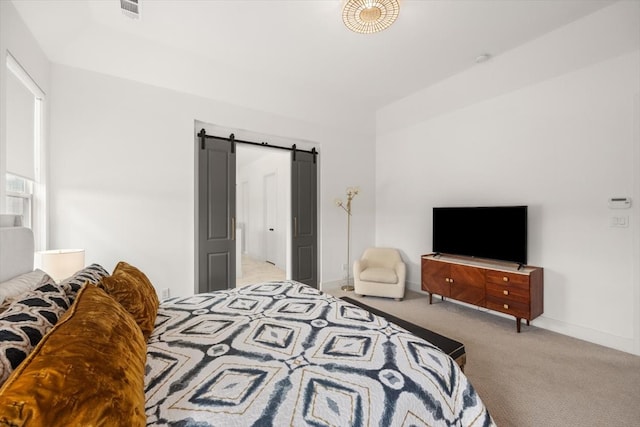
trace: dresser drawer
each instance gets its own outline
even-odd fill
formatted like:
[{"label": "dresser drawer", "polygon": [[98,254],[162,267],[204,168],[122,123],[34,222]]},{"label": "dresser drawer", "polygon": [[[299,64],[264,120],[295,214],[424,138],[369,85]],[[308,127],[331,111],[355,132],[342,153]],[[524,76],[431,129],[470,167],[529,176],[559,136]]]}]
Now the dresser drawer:
[{"label": "dresser drawer", "polygon": [[524,274],[519,274],[497,271],[486,271],[486,279],[487,283],[501,284],[506,286],[517,287],[523,289],[529,289],[529,276]]},{"label": "dresser drawer", "polygon": [[513,302],[518,302],[528,304],[530,301],[530,296],[529,291],[530,290],[503,284],[486,283],[486,290],[487,296],[492,296],[496,301]]},{"label": "dresser drawer", "polygon": [[516,317],[527,319],[530,317],[529,304],[523,303],[522,302],[508,301],[488,295],[486,297],[486,307],[493,310],[512,315]]}]

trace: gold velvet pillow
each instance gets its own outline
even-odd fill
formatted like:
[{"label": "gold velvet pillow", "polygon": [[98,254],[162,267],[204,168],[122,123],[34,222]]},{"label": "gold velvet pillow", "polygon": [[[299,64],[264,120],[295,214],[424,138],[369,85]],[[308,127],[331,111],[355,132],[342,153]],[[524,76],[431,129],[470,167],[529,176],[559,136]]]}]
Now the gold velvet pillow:
[{"label": "gold velvet pillow", "polygon": [[131,314],[142,331],[146,342],[154,328],[159,302],[155,289],[145,274],[135,267],[121,261],[118,263],[111,276],[102,278],[98,286],[103,289],[113,298],[117,301]]},{"label": "gold velvet pillow", "polygon": [[17,368],[0,389],[0,426],[146,426],[144,386],[146,354],[146,344],[139,328],[129,313],[102,290],[92,285],[87,285],[80,291],[74,304],[24,361]]}]

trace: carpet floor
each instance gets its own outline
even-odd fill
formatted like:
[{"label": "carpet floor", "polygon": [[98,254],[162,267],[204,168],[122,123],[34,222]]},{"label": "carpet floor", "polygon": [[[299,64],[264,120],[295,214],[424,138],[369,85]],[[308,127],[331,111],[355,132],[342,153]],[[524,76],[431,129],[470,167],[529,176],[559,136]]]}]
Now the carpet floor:
[{"label": "carpet floor", "polygon": [[429,305],[427,293],[409,292],[403,301],[373,297],[358,297],[353,293],[338,289],[326,291],[338,297],[348,296],[385,312],[463,343],[466,349],[467,361],[465,372],[498,425],[502,427],[575,426],[640,426],[640,357],[576,339],[523,323],[521,334],[516,333],[514,320],[494,315],[483,309],[474,309],[434,297],[434,304]]}]

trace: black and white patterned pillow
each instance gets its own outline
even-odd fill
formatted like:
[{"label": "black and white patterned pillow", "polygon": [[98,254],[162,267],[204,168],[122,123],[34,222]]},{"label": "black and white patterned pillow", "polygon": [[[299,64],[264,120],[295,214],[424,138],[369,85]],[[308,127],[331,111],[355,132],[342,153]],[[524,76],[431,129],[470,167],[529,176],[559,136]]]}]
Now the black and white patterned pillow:
[{"label": "black and white patterned pillow", "polygon": [[98,264],[92,264],[75,273],[73,276],[60,282],[60,286],[66,293],[71,304],[73,303],[79,290],[87,283],[96,284],[104,277],[109,276],[109,274],[103,267]]},{"label": "black and white patterned pillow", "polygon": [[0,384],[2,384],[17,367],[28,355],[49,330],[54,326],[62,315],[66,312],[70,305],[68,297],[61,287],[52,280],[43,285],[20,296],[0,316]]}]

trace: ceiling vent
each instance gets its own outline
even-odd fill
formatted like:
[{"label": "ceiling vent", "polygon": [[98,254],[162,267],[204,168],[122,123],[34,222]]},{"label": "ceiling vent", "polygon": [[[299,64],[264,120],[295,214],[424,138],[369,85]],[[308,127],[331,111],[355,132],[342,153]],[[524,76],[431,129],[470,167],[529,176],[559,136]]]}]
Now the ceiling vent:
[{"label": "ceiling vent", "polygon": [[128,16],[129,18],[136,19],[140,19],[140,3],[139,5],[140,0],[120,0],[121,9],[124,15]]}]

